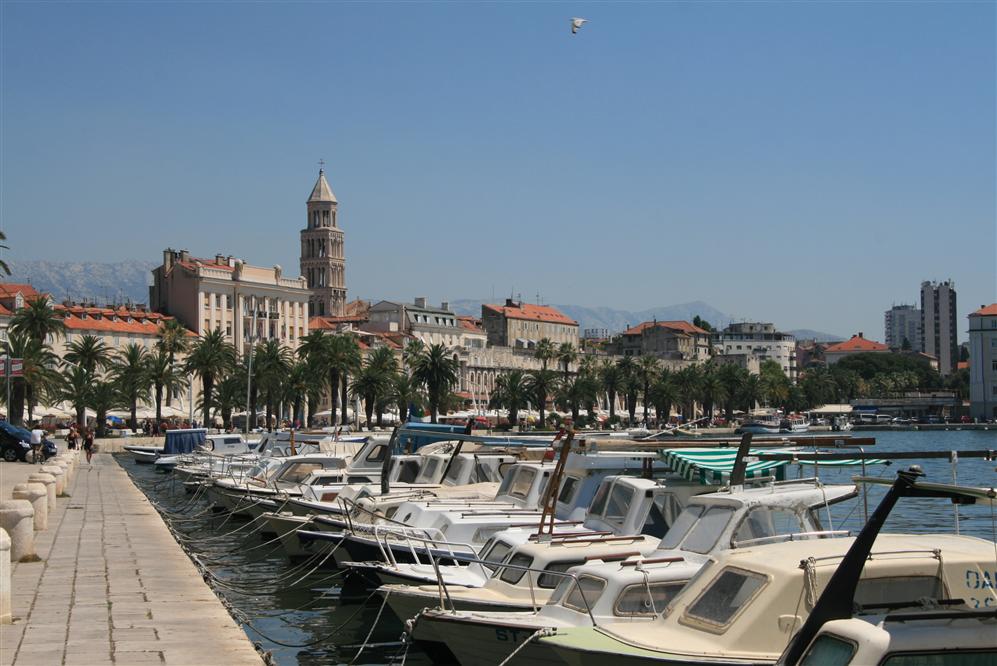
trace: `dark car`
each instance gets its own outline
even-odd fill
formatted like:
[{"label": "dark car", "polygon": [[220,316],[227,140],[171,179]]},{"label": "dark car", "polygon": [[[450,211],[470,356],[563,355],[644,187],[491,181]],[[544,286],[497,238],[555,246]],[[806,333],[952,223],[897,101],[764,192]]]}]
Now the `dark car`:
[{"label": "dark car", "polygon": [[[6,462],[26,461],[28,455],[31,451],[31,433],[26,429],[15,426],[5,421],[0,421],[0,456]],[[57,446],[47,438],[43,438],[42,451],[45,460],[57,454]]]}]

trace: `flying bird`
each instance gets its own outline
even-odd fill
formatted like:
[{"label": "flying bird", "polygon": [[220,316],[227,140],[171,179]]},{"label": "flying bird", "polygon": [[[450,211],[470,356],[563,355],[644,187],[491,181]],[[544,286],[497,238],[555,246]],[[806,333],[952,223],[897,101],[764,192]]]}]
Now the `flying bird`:
[{"label": "flying bird", "polygon": [[589,20],[582,18],[578,18],[576,17],[571,19],[571,31],[572,35],[577,34],[578,30]]}]

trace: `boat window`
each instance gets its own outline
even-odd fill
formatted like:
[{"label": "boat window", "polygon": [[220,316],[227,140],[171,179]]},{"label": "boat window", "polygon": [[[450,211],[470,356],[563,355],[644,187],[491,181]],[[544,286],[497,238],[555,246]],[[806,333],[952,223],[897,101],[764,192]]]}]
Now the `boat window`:
[{"label": "boat window", "polygon": [[682,548],[694,552],[705,554],[711,551],[734,514],[734,508],[723,506],[713,506],[706,510],[690,531],[688,537],[683,541]]},{"label": "boat window", "polygon": [[732,544],[781,535],[795,534],[806,530],[798,514],[789,509],[770,507],[755,507],[743,518],[734,535]]},{"label": "boat window", "polygon": [[614,484],[613,488],[608,500],[604,517],[608,520],[612,520],[618,522],[622,522],[626,515],[633,497],[634,489],[623,484]]},{"label": "boat window", "polygon": [[418,476],[419,472],[419,463],[415,460],[403,460],[400,464],[400,468],[397,480],[402,483],[413,483]]},{"label": "boat window", "polygon": [[301,483],[312,472],[318,470],[323,469],[322,465],[318,463],[313,463],[301,462],[293,464],[282,473],[279,480],[291,483]]},{"label": "boat window", "polygon": [[659,545],[659,549],[677,549],[685,537],[698,520],[706,508],[701,505],[689,505],[682,512],[674,522],[664,537]]},{"label": "boat window", "polygon": [[563,482],[558,496],[557,501],[561,503],[570,503],[573,499],[576,492],[579,486],[579,478],[571,476],[566,476]]},{"label": "boat window", "polygon": [[334,476],[316,476],[312,478],[310,485],[317,486],[331,485],[341,483],[342,478],[339,474]]},{"label": "boat window", "polygon": [[466,459],[458,459],[453,462],[442,483],[447,486],[451,486],[455,485],[462,474],[464,469],[470,462]]},{"label": "boat window", "polygon": [[589,513],[593,515],[601,515],[605,507],[612,481],[606,480],[602,482],[597,490],[590,506]]},{"label": "boat window", "polygon": [[588,613],[591,607],[602,593],[606,585],[606,581],[601,579],[590,576],[581,576],[573,586],[563,603],[565,607],[584,613]]},{"label": "boat window", "polygon": [[670,581],[649,584],[641,583],[628,586],[619,595],[614,606],[614,615],[621,616],[647,616],[654,615],[663,611],[675,596],[685,585],[685,581]]},{"label": "boat window", "polygon": [[364,476],[348,476],[348,483],[353,484],[361,484],[372,483],[371,478]]},{"label": "boat window", "polygon": [[800,662],[800,666],[847,666],[856,650],[856,646],[852,643],[843,639],[823,633],[813,642]]},{"label": "boat window", "polygon": [[547,605],[558,605],[561,601],[568,589],[574,585],[574,579],[567,577],[561,577],[547,602]]},{"label": "boat window", "polygon": [[512,549],[512,545],[501,541],[494,541],[492,545],[483,549],[483,554],[481,558],[484,561],[483,565],[489,572],[494,572],[496,564],[503,562],[508,554]]},{"label": "boat window", "polygon": [[436,458],[427,458],[424,464],[424,468],[421,475],[424,481],[431,483],[435,481],[437,469],[440,463],[440,460]]},{"label": "boat window", "polygon": [[865,609],[876,608],[878,604],[890,604],[895,602],[914,601],[922,598],[939,599],[944,597],[944,590],[942,582],[938,577],[929,575],[922,576],[902,576],[859,579],[853,601]]},{"label": "boat window", "polygon": [[397,511],[399,507],[395,506],[396,507],[389,507],[385,512],[385,518],[390,519],[394,516]]},{"label": "boat window", "polygon": [[524,498],[528,495],[537,473],[535,469],[523,467],[517,472],[511,483],[508,494],[513,497]]},{"label": "boat window", "polygon": [[[517,569],[504,568],[500,576],[502,581],[512,584],[516,584],[522,579],[526,572],[524,569],[516,568]],[[531,556],[523,554],[516,554],[509,560],[508,564],[514,565],[518,567],[528,567],[532,564],[533,560]]]},{"label": "boat window", "polygon": [[976,651],[952,649],[941,652],[925,652],[898,654],[890,654],[881,662],[882,666],[993,666],[997,657],[997,650],[992,649]]},{"label": "boat window", "polygon": [[481,460],[476,460],[474,464],[473,472],[469,483],[481,483],[488,482],[493,480],[491,476],[489,468]]},{"label": "boat window", "polygon": [[685,614],[688,617],[721,627],[726,626],[766,583],[766,578],[762,575],[735,568],[728,568],[721,572],[688,609]]},{"label": "boat window", "polygon": [[[544,569],[545,572],[564,572],[571,568],[585,563],[585,560],[573,560],[569,561],[553,562],[547,565]],[[559,575],[544,573],[538,579],[538,586],[545,589],[554,589],[564,577]]]},{"label": "boat window", "polygon": [[682,511],[679,504],[672,493],[663,493],[655,497],[648,511],[641,533],[659,538],[663,537],[667,532],[672,521]]},{"label": "boat window", "polygon": [[378,445],[366,456],[366,462],[376,463],[383,462],[387,451],[387,446],[383,445]]},{"label": "boat window", "polygon": [[[505,472],[511,471],[506,469],[503,472],[503,479],[497,492],[497,495],[502,495],[507,494],[512,483],[517,474],[517,470],[513,469],[510,474]],[[502,466],[501,469],[506,466]]]}]

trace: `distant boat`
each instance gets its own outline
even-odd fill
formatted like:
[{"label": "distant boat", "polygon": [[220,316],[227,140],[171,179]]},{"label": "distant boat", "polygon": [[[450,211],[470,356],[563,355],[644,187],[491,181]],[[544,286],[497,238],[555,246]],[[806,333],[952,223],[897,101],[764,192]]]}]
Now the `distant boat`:
[{"label": "distant boat", "polygon": [[781,421],[778,417],[774,416],[764,416],[750,417],[744,420],[741,424],[735,431],[736,434],[752,433],[753,434],[778,434],[781,429]]},{"label": "distant boat", "polygon": [[809,422],[805,417],[797,414],[793,414],[781,420],[780,425],[780,432],[785,433],[790,433],[809,432]]}]

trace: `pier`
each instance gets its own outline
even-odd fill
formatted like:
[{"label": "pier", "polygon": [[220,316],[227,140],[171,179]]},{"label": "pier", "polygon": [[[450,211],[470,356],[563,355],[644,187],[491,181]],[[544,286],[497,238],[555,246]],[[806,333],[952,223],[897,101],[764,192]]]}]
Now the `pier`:
[{"label": "pier", "polygon": [[[15,666],[93,666],[101,664],[156,664],[179,665],[212,664],[257,666],[264,663],[253,645],[202,578],[168,530],[158,513],[110,454],[96,454],[90,467],[82,457],[75,476],[48,519],[48,529],[35,533],[35,549],[41,561],[12,563],[12,624],[0,625],[0,664]],[[0,493],[8,499],[15,484],[24,482],[38,467],[21,463],[0,463]]]}]

